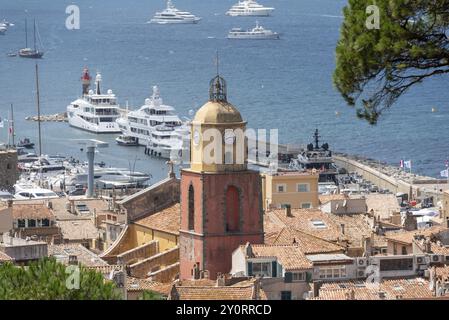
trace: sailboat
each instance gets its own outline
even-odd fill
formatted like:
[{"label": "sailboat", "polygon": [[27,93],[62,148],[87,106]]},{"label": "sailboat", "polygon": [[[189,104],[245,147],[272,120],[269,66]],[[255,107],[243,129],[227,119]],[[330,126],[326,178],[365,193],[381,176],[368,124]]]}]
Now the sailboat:
[{"label": "sailboat", "polygon": [[[25,20],[25,24],[26,42],[26,47],[22,49],[19,50],[19,56],[23,58],[28,58],[39,59],[43,57],[44,53],[44,52],[39,50],[36,45],[36,23],[34,20],[34,48],[29,48],[28,45],[28,35],[27,20]],[[39,43],[40,41],[40,36],[39,38]]]}]

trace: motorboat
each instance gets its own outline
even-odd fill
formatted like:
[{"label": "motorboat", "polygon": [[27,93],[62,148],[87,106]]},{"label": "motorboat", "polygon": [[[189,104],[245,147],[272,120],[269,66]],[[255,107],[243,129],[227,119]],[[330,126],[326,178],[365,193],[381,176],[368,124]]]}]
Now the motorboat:
[{"label": "motorboat", "polygon": [[28,183],[19,183],[14,186],[16,192],[14,196],[15,200],[31,200],[52,199],[56,199],[60,197],[57,194],[51,190],[45,189],[39,187],[34,184]]},{"label": "motorboat", "polygon": [[279,33],[268,30],[264,28],[257,22],[254,28],[246,30],[246,31],[240,28],[233,28],[228,34],[227,38],[230,39],[256,40],[276,40],[280,38]]},{"label": "motorboat", "polygon": [[163,24],[195,24],[199,22],[202,18],[197,17],[189,12],[185,11],[178,10],[173,4],[171,0],[167,0],[167,6],[165,10],[156,13],[154,17],[150,21],[150,23]]},{"label": "motorboat", "polygon": [[28,138],[24,138],[22,141],[21,139],[17,145],[18,147],[22,147],[27,149],[31,149],[34,148],[35,144]]},{"label": "motorboat", "polygon": [[232,6],[226,13],[226,15],[233,16],[269,16],[276,9],[271,7],[266,7],[258,3],[254,0],[243,0]]},{"label": "motorboat", "polygon": [[123,146],[139,146],[138,139],[135,137],[125,135],[121,135],[116,138],[116,140],[117,144]]},{"label": "motorboat", "polygon": [[116,120],[120,118],[120,109],[117,103],[117,98],[112,90],[108,90],[106,94],[102,93],[100,83],[101,85],[102,78],[101,74],[97,73],[95,81],[96,86],[95,91],[89,89],[90,81],[90,77],[88,69],[84,69],[82,78],[83,84],[83,96],[75,101],[71,102],[67,109],[67,115],[70,126],[95,133],[120,133],[121,131],[116,121]]}]

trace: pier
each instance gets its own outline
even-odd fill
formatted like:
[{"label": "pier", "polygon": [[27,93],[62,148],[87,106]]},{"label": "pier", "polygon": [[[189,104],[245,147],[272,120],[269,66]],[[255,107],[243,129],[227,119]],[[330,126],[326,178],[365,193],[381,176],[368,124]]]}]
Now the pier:
[{"label": "pier", "polygon": [[442,200],[443,190],[449,189],[447,180],[436,179],[431,177],[426,177],[408,173],[399,168],[380,163],[373,160],[365,159],[354,156],[342,154],[334,155],[333,158],[335,163],[339,168],[343,168],[348,172],[355,172],[361,175],[364,179],[369,181],[381,188],[386,189],[394,193],[403,193],[408,194],[411,199],[415,199],[427,197],[434,197],[434,203]]},{"label": "pier", "polygon": [[[68,121],[67,114],[65,113],[57,113],[59,114],[49,115],[41,115],[40,117],[40,121],[43,122],[66,122]],[[31,116],[24,118],[29,121],[35,121],[35,122],[39,121],[39,116]]]}]

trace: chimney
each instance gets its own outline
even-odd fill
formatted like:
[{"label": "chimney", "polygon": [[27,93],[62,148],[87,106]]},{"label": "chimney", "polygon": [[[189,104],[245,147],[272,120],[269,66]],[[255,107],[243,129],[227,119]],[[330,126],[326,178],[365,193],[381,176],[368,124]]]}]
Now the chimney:
[{"label": "chimney", "polygon": [[354,289],[351,289],[345,293],[346,299],[347,300],[355,300],[355,293]]},{"label": "chimney", "polygon": [[343,224],[340,224],[340,228],[342,236],[343,235],[345,235],[345,224],[341,223]]},{"label": "chimney", "polygon": [[[13,200],[8,200],[7,203],[7,207],[10,208],[13,206]],[[449,219],[448,222],[449,224]]]},{"label": "chimney", "polygon": [[69,255],[69,262],[68,260],[69,265],[78,265],[78,260],[76,255]]},{"label": "chimney", "polygon": [[225,275],[221,274],[217,277],[216,285],[217,287],[221,287],[226,286],[226,280]]},{"label": "chimney", "polygon": [[386,293],[384,291],[380,291],[379,290],[378,295],[380,299],[385,299],[386,297]]},{"label": "chimney", "polygon": [[245,245],[245,253],[246,257],[253,257],[253,253],[251,245],[248,241]]},{"label": "chimney", "polygon": [[291,205],[287,204],[286,206],[285,204],[285,213],[287,217],[292,217],[291,210]]}]

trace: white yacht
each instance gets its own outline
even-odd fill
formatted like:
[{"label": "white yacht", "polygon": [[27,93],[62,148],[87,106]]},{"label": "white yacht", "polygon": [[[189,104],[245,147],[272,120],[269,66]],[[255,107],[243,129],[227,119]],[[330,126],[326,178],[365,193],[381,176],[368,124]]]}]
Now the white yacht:
[{"label": "white yacht", "polygon": [[175,110],[172,106],[164,105],[158,87],[154,86],[151,98],[146,99],[144,105],[137,110],[127,112],[125,116],[117,120],[117,122],[124,136],[131,137],[135,139],[140,145],[146,146],[149,150],[154,150],[154,154],[162,157],[167,158],[170,153],[172,148],[177,148],[182,141],[183,137],[189,135],[190,131],[180,118],[175,114]]},{"label": "white yacht", "polygon": [[254,0],[243,0],[232,6],[229,11],[226,12],[226,15],[233,16],[269,16],[275,9],[271,7],[265,7],[259,4]]},{"label": "white yacht", "polygon": [[4,35],[6,33],[7,29],[7,25],[3,23],[0,23],[0,35]]},{"label": "white yacht", "polygon": [[170,159],[173,157],[181,157],[183,148],[183,135],[180,131],[176,130],[172,127],[162,125],[157,127],[153,130],[151,134],[151,138],[147,145],[146,150],[147,154],[163,158]]},{"label": "white yacht", "polygon": [[233,39],[256,40],[276,40],[280,37],[279,33],[269,30],[265,29],[256,22],[256,26],[253,28],[245,31],[240,28],[233,28],[228,34],[228,39]]},{"label": "white yacht", "polygon": [[33,184],[29,183],[19,183],[14,186],[16,192],[14,196],[15,200],[29,200],[52,199],[56,199],[60,197],[57,194],[50,190],[41,188]]},{"label": "white yacht", "polygon": [[83,83],[83,97],[72,102],[67,108],[67,115],[69,124],[74,127],[96,133],[120,133],[121,131],[116,121],[120,116],[120,109],[118,105],[116,96],[111,89],[105,95],[101,91],[100,84],[102,80],[101,74],[97,73],[95,81],[96,85],[95,92],[92,90],[88,90],[90,82],[90,77],[87,69],[85,69],[82,77]]},{"label": "white yacht", "polygon": [[167,0],[167,6],[165,10],[156,13],[154,17],[150,21],[150,23],[165,24],[195,24],[199,22],[202,18],[197,17],[189,12],[179,10],[175,8],[171,0]]}]

